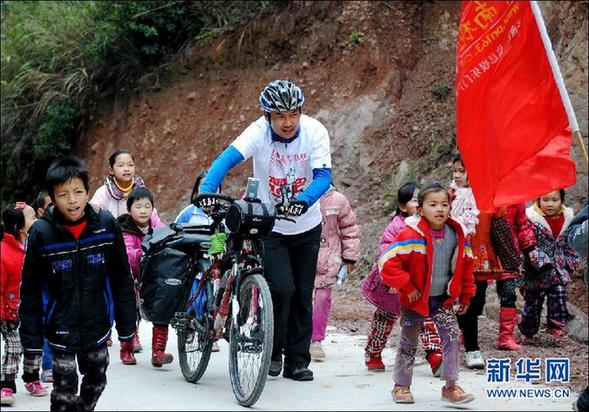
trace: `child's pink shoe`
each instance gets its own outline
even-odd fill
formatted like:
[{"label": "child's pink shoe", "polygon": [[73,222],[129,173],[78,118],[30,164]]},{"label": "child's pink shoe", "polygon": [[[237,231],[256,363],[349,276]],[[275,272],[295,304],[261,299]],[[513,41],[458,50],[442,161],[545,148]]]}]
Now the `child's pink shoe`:
[{"label": "child's pink shoe", "polygon": [[32,396],[39,397],[47,396],[49,393],[47,389],[43,386],[40,380],[38,380],[25,384],[25,388]]},{"label": "child's pink shoe", "polygon": [[15,402],[15,398],[13,390],[9,388],[1,388],[0,391],[0,405],[9,406],[14,404]]}]

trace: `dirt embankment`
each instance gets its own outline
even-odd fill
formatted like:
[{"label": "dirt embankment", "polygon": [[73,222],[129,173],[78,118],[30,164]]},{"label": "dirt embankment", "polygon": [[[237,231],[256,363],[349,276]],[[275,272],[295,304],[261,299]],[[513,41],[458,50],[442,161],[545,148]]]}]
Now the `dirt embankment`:
[{"label": "dirt embankment", "polygon": [[[135,153],[139,173],[154,192],[157,206],[165,220],[170,221],[187,202],[194,178],[251,122],[261,115],[256,99],[260,91],[272,79],[287,78],[301,84],[306,96],[305,111],[323,122],[330,132],[334,170],[334,182],[352,201],[362,226],[362,257],[348,284],[348,291],[337,296],[333,319],[335,323],[365,334],[373,309],[359,297],[358,286],[372,264],[379,237],[388,220],[392,195],[403,180],[419,177],[449,182],[450,172],[448,163],[455,148],[455,103],[453,95],[455,46],[460,9],[460,2],[300,2],[290,3],[279,15],[264,15],[244,26],[196,45],[159,72],[145,76],[136,87],[121,90],[114,98],[100,105],[82,136],[79,154],[88,160],[92,175],[92,192],[100,185],[107,168],[107,157],[117,147],[129,148]],[[544,16],[583,135],[587,137],[587,1],[540,2]],[[569,192],[569,203],[577,207],[587,194],[587,173],[575,147],[572,155],[578,162],[578,182]],[[239,194],[252,170],[250,163],[233,170],[225,181],[224,191]],[[482,329],[483,351],[491,351],[497,332],[496,321],[484,320]],[[571,301],[587,310],[587,290],[577,278],[571,288]],[[586,362],[586,347],[546,342],[561,351],[577,351]],[[585,368],[575,382],[577,386],[587,377]]]}]

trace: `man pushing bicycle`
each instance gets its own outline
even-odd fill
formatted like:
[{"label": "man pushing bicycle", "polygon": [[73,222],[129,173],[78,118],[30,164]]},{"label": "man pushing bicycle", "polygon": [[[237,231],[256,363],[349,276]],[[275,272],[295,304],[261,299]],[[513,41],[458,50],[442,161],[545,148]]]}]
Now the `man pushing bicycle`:
[{"label": "man pushing bicycle", "polygon": [[293,82],[286,80],[276,80],[269,83],[261,93],[259,99],[264,115],[248,126],[212,164],[201,187],[201,193],[215,193],[227,172],[242,161],[252,157],[254,177],[260,180],[259,197],[262,202],[275,204],[280,211],[293,218],[294,222],[284,220],[276,221],[272,232],[264,240],[264,275],[270,288],[274,310],[274,333],[272,359],[268,375],[278,377],[284,366],[283,377],[301,381],[313,380],[313,372],[307,368],[311,360],[309,352],[312,329],[312,294],[320,240],[322,219],[318,200],[329,188],[331,181],[331,165],[330,142],[327,130],[319,121],[301,113],[304,100],[303,91]]}]

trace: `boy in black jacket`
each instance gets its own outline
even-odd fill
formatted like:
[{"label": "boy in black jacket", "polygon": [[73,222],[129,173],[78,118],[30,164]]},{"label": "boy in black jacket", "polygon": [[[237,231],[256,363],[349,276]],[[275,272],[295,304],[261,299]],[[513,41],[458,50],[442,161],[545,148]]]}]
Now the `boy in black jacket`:
[{"label": "boy in black jacket", "polygon": [[[51,411],[92,411],[106,385],[106,374],[109,358],[106,342],[110,337],[109,294],[114,301],[116,325],[121,346],[131,345],[136,325],[135,298],[125,247],[120,228],[109,212],[94,210],[88,203],[89,178],[86,164],[79,159],[71,157],[56,161],[48,169],[46,182],[48,192],[55,206],[36,222],[30,230],[22,277],[19,317],[21,322],[20,333],[25,356],[23,381],[37,378],[41,358],[44,335],[52,348],[54,385],[51,395]],[[83,378],[79,395],[76,359]],[[43,294],[47,297],[47,303],[43,306]]]}]

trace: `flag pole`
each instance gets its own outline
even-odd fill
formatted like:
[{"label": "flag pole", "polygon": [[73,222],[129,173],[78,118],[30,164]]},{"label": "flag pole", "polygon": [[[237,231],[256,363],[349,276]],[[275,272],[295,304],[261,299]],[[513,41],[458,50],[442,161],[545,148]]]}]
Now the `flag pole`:
[{"label": "flag pole", "polygon": [[589,161],[588,154],[585,147],[582,137],[581,133],[578,129],[577,131],[573,132],[581,152],[583,158],[585,162],[586,171],[588,168],[589,170]]},{"label": "flag pole", "polygon": [[556,57],[542,17],[541,11],[536,1],[531,1],[531,8],[538,25],[538,27],[547,55],[559,92],[569,120],[569,124],[579,146],[584,159],[586,168],[589,168],[589,161],[576,118],[564,81],[563,77],[560,71]]}]

